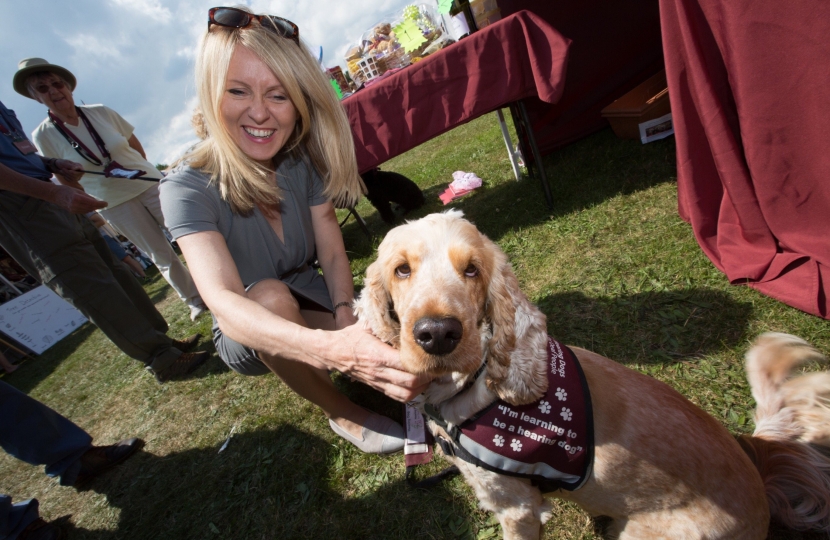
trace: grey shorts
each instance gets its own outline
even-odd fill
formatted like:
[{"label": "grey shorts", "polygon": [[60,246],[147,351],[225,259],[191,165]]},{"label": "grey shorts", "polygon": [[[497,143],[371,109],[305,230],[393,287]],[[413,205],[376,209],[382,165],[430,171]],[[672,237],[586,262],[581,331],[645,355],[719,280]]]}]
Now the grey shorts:
[{"label": "grey shorts", "polygon": [[262,375],[270,373],[270,369],[258,358],[256,351],[239,343],[232,339],[224,335],[214,319],[213,332],[213,339],[216,350],[220,357],[230,369],[244,375],[255,376]]},{"label": "grey shorts", "polygon": [[[243,375],[254,376],[262,375],[272,372],[258,357],[258,353],[250,347],[241,344],[223,334],[214,317],[212,330],[214,345],[219,356],[229,368]],[[292,290],[302,308],[320,309],[331,312],[331,310],[303,297],[299,294]],[[246,291],[258,283],[258,281],[246,287]]]}]

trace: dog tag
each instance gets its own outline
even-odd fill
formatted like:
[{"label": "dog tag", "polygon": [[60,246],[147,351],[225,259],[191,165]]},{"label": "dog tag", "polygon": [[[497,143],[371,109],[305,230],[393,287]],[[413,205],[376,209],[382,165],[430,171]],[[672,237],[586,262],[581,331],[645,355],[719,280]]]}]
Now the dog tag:
[{"label": "dog tag", "polygon": [[425,421],[422,413],[417,409],[407,404],[405,407],[405,423],[406,437],[404,451],[407,466],[426,463],[432,460],[432,447],[428,442]]}]

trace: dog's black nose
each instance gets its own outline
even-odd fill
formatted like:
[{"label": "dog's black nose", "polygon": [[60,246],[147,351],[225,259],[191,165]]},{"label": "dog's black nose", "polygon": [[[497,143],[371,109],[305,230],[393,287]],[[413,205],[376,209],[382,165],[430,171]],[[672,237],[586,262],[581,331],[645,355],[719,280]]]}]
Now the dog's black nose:
[{"label": "dog's black nose", "polygon": [[461,340],[463,333],[463,328],[461,322],[454,318],[445,318],[441,319],[427,318],[422,318],[416,322],[413,328],[413,332],[415,341],[425,352],[435,355],[442,355],[447,354],[453,351]]}]

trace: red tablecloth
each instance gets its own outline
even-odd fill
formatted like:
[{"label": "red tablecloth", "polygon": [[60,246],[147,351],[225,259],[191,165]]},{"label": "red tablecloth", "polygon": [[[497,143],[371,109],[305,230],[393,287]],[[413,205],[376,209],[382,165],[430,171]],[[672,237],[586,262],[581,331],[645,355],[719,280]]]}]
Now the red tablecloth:
[{"label": "red tablecloth", "polygon": [[561,34],[572,41],[568,52],[567,85],[561,98],[554,104],[542,102],[531,97],[525,103],[539,149],[543,155],[608,126],[608,121],[600,115],[602,109],[663,68],[663,58],[658,0],[617,1],[601,0],[497,0],[503,17],[526,9],[553,25]]},{"label": "red tablecloth", "polygon": [[702,250],[733,283],[744,283],[801,310],[826,318],[830,316],[830,122],[830,3],[805,0],[659,0],[666,66],[677,145],[679,212],[691,224]]},{"label": "red tablecloth", "polygon": [[553,103],[562,95],[570,40],[563,37],[547,23],[530,12],[522,11],[491,25],[403,70],[343,100],[350,121],[354,137],[359,171],[364,172],[452,128],[521,98],[538,95],[540,99]]}]

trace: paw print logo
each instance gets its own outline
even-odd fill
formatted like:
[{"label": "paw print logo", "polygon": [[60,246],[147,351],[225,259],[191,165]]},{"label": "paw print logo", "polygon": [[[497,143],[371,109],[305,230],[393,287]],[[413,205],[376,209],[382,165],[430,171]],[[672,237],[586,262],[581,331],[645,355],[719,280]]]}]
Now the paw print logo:
[{"label": "paw print logo", "polygon": [[548,414],[551,410],[551,406],[549,402],[542,400],[538,406],[539,410],[544,414]]},{"label": "paw print logo", "polygon": [[495,435],[493,442],[496,446],[501,447],[504,445],[504,437],[500,435]]},{"label": "paw print logo", "polygon": [[567,398],[567,392],[563,389],[558,387],[555,394],[557,398],[561,401],[565,401]]},{"label": "paw print logo", "polygon": [[516,439],[512,439],[511,446],[512,449],[516,452],[520,452],[522,447],[522,443],[518,440]]},{"label": "paw print logo", "polygon": [[560,416],[566,421],[570,421],[572,418],[572,413],[570,409],[565,407],[563,407],[561,413],[560,411]]}]

